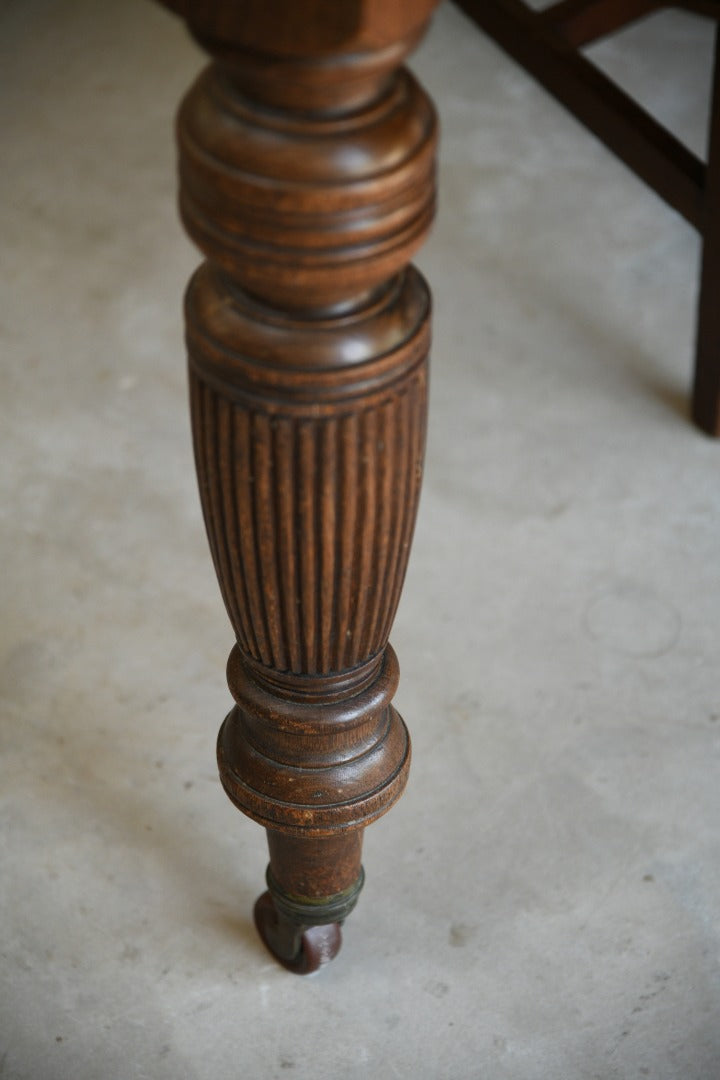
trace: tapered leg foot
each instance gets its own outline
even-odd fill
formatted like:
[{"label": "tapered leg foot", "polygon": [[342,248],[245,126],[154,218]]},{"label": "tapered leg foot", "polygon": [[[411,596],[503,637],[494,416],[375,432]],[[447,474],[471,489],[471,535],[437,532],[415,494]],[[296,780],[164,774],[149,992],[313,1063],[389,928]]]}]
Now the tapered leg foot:
[{"label": "tapered leg foot", "polygon": [[339,923],[311,926],[299,924],[287,918],[277,910],[270,892],[266,891],[257,900],[254,910],[254,920],[261,939],[275,959],[290,972],[300,975],[311,974],[332,960],[339,951],[343,940]]},{"label": "tapered leg foot", "polygon": [[268,890],[259,897],[254,909],[255,923],[261,938],[273,956],[288,970],[297,974],[310,974],[334,958],[340,950],[342,939],[340,927],[355,906],[364,883],[364,872],[361,865],[362,831],[351,831],[313,840],[284,835],[270,829],[268,833],[270,860],[266,876]]}]

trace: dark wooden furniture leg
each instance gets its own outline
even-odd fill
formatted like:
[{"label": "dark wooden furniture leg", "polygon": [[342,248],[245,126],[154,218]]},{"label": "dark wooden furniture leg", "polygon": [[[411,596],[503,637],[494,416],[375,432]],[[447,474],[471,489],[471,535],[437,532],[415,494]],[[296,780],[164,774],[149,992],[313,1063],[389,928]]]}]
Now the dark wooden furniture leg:
[{"label": "dark wooden furniture leg", "polygon": [[704,191],[703,242],[697,328],[696,363],[692,405],[694,421],[705,431],[720,437],[720,23],[716,29],[714,68],[708,158]]},{"label": "dark wooden furniture leg", "polygon": [[430,301],[426,284],[408,262],[426,234],[434,212],[435,113],[429,99],[401,63],[424,30],[436,0],[312,0],[178,1],[172,4],[214,59],[191,89],[178,112],[182,222],[207,258],[189,284],[185,306],[194,446],[201,498],[214,565],[237,640],[228,663],[228,682],[236,704],[219,730],[218,759],[222,784],[236,806],[267,829],[270,855],[266,892],[254,909],[259,933],[275,957],[293,972],[307,973],[334,956],[340,944],[339,926],[355,905],[362,885],[361,846],[364,828],[390,808],[405,786],[411,753],[406,727],[391,704],[399,669],[388,639],[406,568],[419,494],[424,444]]},{"label": "dark wooden furniture leg", "polygon": [[717,63],[712,103],[710,156],[707,166],[583,55],[579,48],[663,7],[680,7],[716,19],[720,18],[720,0],[576,0],[562,0],[539,12],[532,9],[522,0],[455,0],[456,4],[567,109],[607,145],[627,165],[700,232],[704,244],[692,409],[693,420],[709,435],[720,435],[720,320],[717,288],[720,283],[720,227],[716,208],[720,184],[720,98]]}]

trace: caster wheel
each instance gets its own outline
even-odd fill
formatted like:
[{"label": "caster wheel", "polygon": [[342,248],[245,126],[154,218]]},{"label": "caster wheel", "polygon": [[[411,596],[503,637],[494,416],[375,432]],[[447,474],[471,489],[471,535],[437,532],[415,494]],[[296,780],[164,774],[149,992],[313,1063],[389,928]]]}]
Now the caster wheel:
[{"label": "caster wheel", "polygon": [[257,899],[254,910],[254,920],[261,939],[276,960],[289,971],[301,975],[311,974],[333,959],[339,951],[343,941],[339,923],[315,926],[299,926],[279,916],[269,892],[265,892]]}]

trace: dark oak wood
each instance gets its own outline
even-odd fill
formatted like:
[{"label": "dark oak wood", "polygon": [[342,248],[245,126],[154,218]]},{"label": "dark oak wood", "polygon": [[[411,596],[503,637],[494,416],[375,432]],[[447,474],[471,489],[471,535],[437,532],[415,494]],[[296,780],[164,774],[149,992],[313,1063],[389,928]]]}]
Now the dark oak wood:
[{"label": "dark oak wood", "polygon": [[677,0],[673,3],[656,0],[564,0],[540,12],[530,9],[523,0],[455,0],[457,5],[655,191],[701,233],[704,252],[702,265],[692,412],[696,424],[709,435],[720,436],[720,319],[717,315],[717,285],[720,272],[720,237],[716,223],[718,152],[718,112],[717,73],[712,107],[711,162],[707,166],[581,53],[578,48],[662,7],[681,7],[716,19],[720,17],[719,0]]},{"label": "dark oak wood", "polygon": [[537,23],[536,18],[519,0],[456,0],[457,4],[468,14],[570,111],[608,146],[666,201],[696,227],[700,227],[703,213],[702,186],[704,174],[702,162],[606,76],[580,54],[569,52],[567,46],[559,43],[551,30]]},{"label": "dark oak wood", "polygon": [[219,731],[218,759],[222,784],[235,805],[269,831],[268,890],[255,907],[258,932],[278,960],[292,971],[305,974],[335,955],[340,944],[339,926],[357,901],[363,878],[361,855],[363,828],[388,810],[404,789],[410,760],[409,734],[391,702],[398,680],[398,665],[388,640],[406,569],[419,495],[424,451],[430,296],[421,275],[408,264],[433,220],[436,119],[432,104],[401,61],[422,34],[435,0],[272,2],[172,2],[214,60],[191,89],[179,110],[180,210],[185,227],[207,258],[188,286],[185,308],[194,448],[202,504],[214,565],[236,639],[228,664],[228,682],[236,703]]},{"label": "dark oak wood", "polygon": [[578,47],[608,35],[647,15],[669,5],[663,0],[562,0],[541,11],[541,21],[561,33],[564,40],[574,47]]},{"label": "dark oak wood", "polygon": [[693,418],[701,429],[720,436],[720,26],[716,31],[710,134],[705,189],[703,232],[704,237],[698,311],[695,381],[692,402]]}]

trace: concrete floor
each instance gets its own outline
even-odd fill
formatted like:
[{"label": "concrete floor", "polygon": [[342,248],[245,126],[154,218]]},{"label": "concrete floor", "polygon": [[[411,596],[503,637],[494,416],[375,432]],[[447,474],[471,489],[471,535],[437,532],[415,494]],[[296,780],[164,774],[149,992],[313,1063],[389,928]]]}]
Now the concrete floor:
[{"label": "concrete floor", "polygon": [[[206,551],[191,459],[180,314],[181,289],[198,259],[175,220],[172,113],[201,59],[176,21],[142,0],[9,0],[0,10],[2,289],[2,522],[0,654],[1,844],[0,1076],[14,1080],[221,1080],[239,1077],[315,1080],[399,1077],[459,1080],[705,1080],[720,1078],[720,673],[720,448],[687,423],[698,250],[697,237],[451,7],[442,8],[414,66],[438,102],[443,120],[442,200],[437,227],[420,260],[437,297],[433,392],[427,474],[413,557],[393,640],[404,670],[397,702],[414,734],[414,770],[406,797],[366,838],[367,885],[337,961],[312,980],[290,977],[264,954],[248,918],[267,861],[262,831],[235,812],[216,781],[213,739],[228,705],[223,663],[232,641]],[[708,23],[668,13],[594,52],[701,150],[711,51]]]}]

